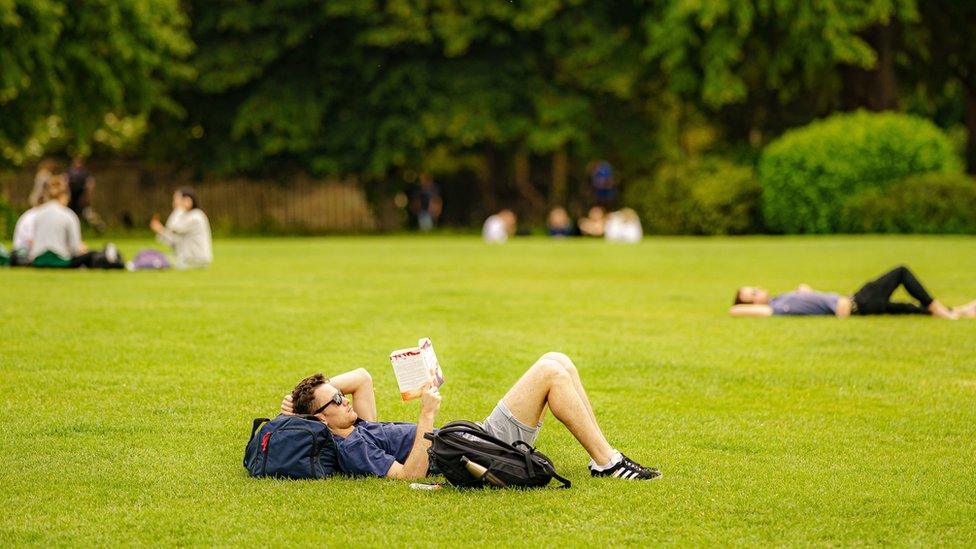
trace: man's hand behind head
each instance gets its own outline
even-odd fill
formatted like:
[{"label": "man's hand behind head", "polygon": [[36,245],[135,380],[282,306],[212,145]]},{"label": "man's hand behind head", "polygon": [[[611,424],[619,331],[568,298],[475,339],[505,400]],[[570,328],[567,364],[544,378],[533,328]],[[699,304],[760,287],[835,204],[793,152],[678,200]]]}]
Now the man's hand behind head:
[{"label": "man's hand behind head", "polygon": [[427,387],[423,392],[421,396],[421,413],[430,414],[432,418],[438,413],[442,398],[437,388],[435,387]]},{"label": "man's hand behind head", "polygon": [[291,394],[286,394],[283,399],[281,403],[280,409],[280,413],[286,415],[294,415],[293,400]]}]

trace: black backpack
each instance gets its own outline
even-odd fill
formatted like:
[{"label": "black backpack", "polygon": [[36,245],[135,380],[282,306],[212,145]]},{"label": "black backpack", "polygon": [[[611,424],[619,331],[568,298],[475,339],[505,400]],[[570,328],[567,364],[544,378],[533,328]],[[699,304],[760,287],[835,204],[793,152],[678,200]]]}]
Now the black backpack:
[{"label": "black backpack", "polygon": [[450,484],[461,488],[502,487],[520,487],[525,488],[545,486],[554,478],[561,482],[564,489],[572,486],[569,480],[557,474],[550,459],[525,442],[517,441],[512,445],[493,437],[477,424],[466,421],[455,421],[447,424],[437,431],[423,435],[433,443],[428,450],[431,463],[444,475]]},{"label": "black backpack", "polygon": [[245,450],[243,465],[252,477],[269,477],[299,479],[315,479],[326,478],[340,471],[335,443],[326,425],[319,421],[301,416],[287,415],[280,415],[272,420],[265,418],[254,419],[250,438]]}]

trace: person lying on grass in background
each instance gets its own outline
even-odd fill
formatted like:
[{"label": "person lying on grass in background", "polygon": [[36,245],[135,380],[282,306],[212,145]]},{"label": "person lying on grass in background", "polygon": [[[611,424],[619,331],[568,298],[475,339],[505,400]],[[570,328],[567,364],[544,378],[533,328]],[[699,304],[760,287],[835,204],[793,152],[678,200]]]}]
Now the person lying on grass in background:
[{"label": "person lying on grass in background", "polygon": [[[320,373],[303,379],[281,403],[282,414],[313,415],[328,426],[336,443],[340,468],[348,475],[409,479],[423,478],[431,472],[427,451],[431,443],[422,436],[431,431],[442,399],[436,388],[428,388],[421,397],[421,409],[417,423],[378,422],[371,375],[361,368],[327,379]],[[547,407],[566,426],[590,456],[589,469],[593,477],[611,477],[629,480],[648,480],[662,476],[657,469],[644,467],[628,458],[608,443],[601,430],[573,362],[565,354],[552,352],[544,355],[522,375],[481,424],[489,434],[510,444],[520,440],[532,445],[538,436]]]},{"label": "person lying on grass in background", "polygon": [[[910,314],[929,315],[940,318],[951,319],[976,316],[976,301],[955,309],[949,309],[933,298],[906,266],[899,266],[866,284],[850,297],[842,296],[838,294],[816,291],[806,284],[802,284],[794,291],[771,297],[766,289],[756,286],[742,286],[737,291],[730,315],[740,317],[764,317],[774,315],[828,315],[843,317],[854,315],[897,315]],[[891,296],[900,285],[920,304],[889,301]]]}]

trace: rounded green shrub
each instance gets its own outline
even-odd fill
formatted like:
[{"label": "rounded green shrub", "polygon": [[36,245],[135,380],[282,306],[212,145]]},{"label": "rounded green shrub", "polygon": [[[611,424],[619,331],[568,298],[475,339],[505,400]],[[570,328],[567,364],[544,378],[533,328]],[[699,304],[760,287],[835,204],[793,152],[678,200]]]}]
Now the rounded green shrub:
[{"label": "rounded green shrub", "polygon": [[763,189],[762,211],[766,227],[775,232],[792,233],[831,233],[842,229],[841,219],[843,206],[850,198],[871,189],[883,189],[892,183],[910,175],[931,172],[953,173],[960,171],[961,165],[947,136],[932,123],[924,119],[897,113],[872,113],[860,111],[854,113],[840,114],[788,132],[765,148],[759,166],[759,178]]},{"label": "rounded green shrub", "polygon": [[919,176],[913,176],[893,184],[882,190],[877,188],[867,190],[848,200],[843,209],[843,229],[853,232],[921,233],[955,233],[976,234],[976,179],[959,174],[932,173]]},{"label": "rounded green shrub", "polygon": [[684,234],[707,235],[742,234],[758,230],[758,220],[760,187],[754,171],[751,167],[739,165],[721,159],[703,159],[661,168],[653,178],[638,180],[628,185],[624,197],[626,202],[639,213],[645,232],[660,234]]}]

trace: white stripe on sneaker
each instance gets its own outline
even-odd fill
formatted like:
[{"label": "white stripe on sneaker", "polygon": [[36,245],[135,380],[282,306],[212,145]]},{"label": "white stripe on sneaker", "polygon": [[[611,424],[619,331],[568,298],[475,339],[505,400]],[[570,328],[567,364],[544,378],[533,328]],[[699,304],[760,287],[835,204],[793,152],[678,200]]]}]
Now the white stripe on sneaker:
[{"label": "white stripe on sneaker", "polygon": [[617,478],[621,477],[622,474],[625,473],[625,468],[621,467],[610,476]]}]

